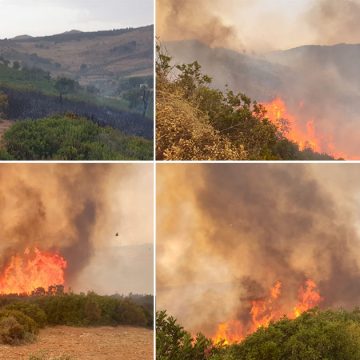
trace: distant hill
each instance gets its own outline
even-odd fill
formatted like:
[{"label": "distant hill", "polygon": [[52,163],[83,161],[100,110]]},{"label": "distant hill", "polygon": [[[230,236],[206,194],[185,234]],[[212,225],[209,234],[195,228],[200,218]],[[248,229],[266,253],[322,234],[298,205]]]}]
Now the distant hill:
[{"label": "distant hill", "polygon": [[31,36],[27,35],[21,35],[17,36],[11,39],[16,41],[21,40],[26,40],[32,38]]},{"label": "distant hill", "polygon": [[272,53],[266,55],[266,59],[271,62],[288,67],[294,68],[300,71],[306,71],[306,69],[317,68],[321,67],[322,69],[330,71],[336,71],[339,76],[355,86],[360,87],[360,68],[357,59],[360,59],[360,44],[338,44],[331,46],[323,46],[315,45],[303,46],[283,51],[272,52]]},{"label": "distant hill", "polygon": [[25,34],[12,39],[0,40],[0,55],[11,61],[19,61],[22,66],[37,67],[49,72],[53,76],[66,76],[77,80],[83,85],[95,85],[103,94],[112,93],[118,84],[119,79],[126,77],[149,76],[153,75],[153,26],[145,26],[145,27],[93,32],[81,32],[77,30],[72,30],[58,35],[39,37],[30,37]]},{"label": "distant hill", "polygon": [[283,75],[291,76],[291,70],[280,64],[273,63],[263,58],[250,55],[223,48],[211,48],[204,44],[195,40],[193,41],[170,42],[163,44],[166,50],[176,63],[189,63],[196,60],[201,64],[204,73],[209,74],[213,79],[213,83],[215,87],[223,89],[227,83],[231,89],[244,92],[249,96],[259,99],[271,97],[276,89],[281,89],[286,81]]}]

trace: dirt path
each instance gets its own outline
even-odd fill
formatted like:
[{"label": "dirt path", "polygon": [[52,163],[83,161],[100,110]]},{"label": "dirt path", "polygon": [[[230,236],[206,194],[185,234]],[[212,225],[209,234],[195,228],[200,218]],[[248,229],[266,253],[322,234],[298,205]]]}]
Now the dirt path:
[{"label": "dirt path", "polygon": [[8,130],[14,123],[14,121],[6,120],[1,120],[0,118],[0,139],[1,139],[7,129]]},{"label": "dirt path", "polygon": [[71,360],[148,360],[153,359],[153,331],[148,329],[128,327],[123,326],[114,328],[110,327],[88,328],[75,328],[63,326],[61,326],[41,330],[36,342],[32,344],[14,347],[10,346],[0,345],[0,360],[28,360],[30,355],[34,355],[43,353],[47,354],[46,360],[56,356],[65,355],[70,356]]}]

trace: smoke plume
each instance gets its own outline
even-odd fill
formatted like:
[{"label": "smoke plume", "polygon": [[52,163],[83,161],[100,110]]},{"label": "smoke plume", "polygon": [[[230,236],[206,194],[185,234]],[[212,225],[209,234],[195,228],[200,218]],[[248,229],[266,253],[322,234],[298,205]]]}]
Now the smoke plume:
[{"label": "smoke plume", "polygon": [[216,0],[200,0],[195,2],[190,0],[159,0],[157,3],[157,33],[162,40],[173,40],[196,39],[212,47],[222,46],[227,47],[241,47],[241,42],[233,25],[227,23],[221,15],[216,11],[216,7],[219,5],[220,1]]},{"label": "smoke plume", "polygon": [[[0,222],[0,234],[2,240],[0,246],[0,269],[6,266],[11,256],[22,254],[28,249],[37,247],[44,251],[57,251],[67,260],[66,285],[83,290],[91,290],[96,282],[96,275],[87,284],[78,282],[91,267],[99,251],[109,248],[115,249],[124,246],[138,246],[146,243],[151,244],[151,238],[145,238],[151,231],[151,217],[142,219],[143,229],[135,230],[141,220],[136,216],[130,215],[136,211],[133,207],[144,206],[147,211],[151,205],[146,193],[151,191],[151,187],[147,188],[139,179],[141,177],[147,179],[150,172],[147,166],[132,165],[76,164],[3,164],[0,168],[0,197],[1,201]],[[130,206],[129,199],[135,191],[143,196],[143,205],[138,199]],[[114,270],[113,258],[109,257],[104,269],[110,274]],[[144,291],[150,287],[143,284],[134,284],[134,289],[143,288]],[[109,284],[103,283],[102,290],[109,288]],[[117,287],[123,275],[119,274]],[[127,188],[129,195],[123,194]],[[116,288],[120,292],[124,289]],[[142,217],[144,212],[140,211]],[[118,233],[119,237],[114,236]]]},{"label": "smoke plume", "polygon": [[[353,198],[360,189],[351,179],[354,174],[360,175],[360,166],[353,168],[349,175],[342,178],[337,173],[344,170],[344,166],[321,166],[302,165],[209,164],[178,166],[178,169],[164,165],[160,167],[158,178],[157,296],[159,309],[166,309],[192,331],[201,331],[212,336],[217,323],[236,318],[245,324],[250,321],[250,301],[267,297],[270,288],[278,281],[282,282],[282,304],[287,309],[296,302],[300,286],[308,279],[313,279],[319,286],[323,307],[354,307],[360,302],[360,292],[357,285],[360,280],[360,256],[358,245],[357,219],[353,214],[360,210]],[[343,187],[346,182],[349,195]],[[177,190],[169,193],[168,189]]]},{"label": "smoke plume", "polygon": [[306,19],[314,33],[315,42],[322,44],[349,43],[356,43],[360,42],[360,28],[358,22],[360,14],[360,4],[359,0],[345,0],[341,1],[335,0],[320,0],[315,2],[306,15]]}]

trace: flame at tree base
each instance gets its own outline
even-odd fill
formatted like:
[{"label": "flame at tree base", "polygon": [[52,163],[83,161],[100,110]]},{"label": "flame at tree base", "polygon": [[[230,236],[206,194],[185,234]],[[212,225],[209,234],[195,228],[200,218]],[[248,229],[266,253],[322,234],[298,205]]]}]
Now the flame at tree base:
[{"label": "flame at tree base", "polygon": [[271,322],[279,320],[285,316],[290,319],[294,319],[310,309],[316,307],[323,300],[314,281],[310,279],[306,281],[304,286],[301,286],[298,292],[298,303],[293,307],[291,311],[285,311],[279,302],[281,295],[282,283],[278,280],[271,289],[268,297],[264,299],[260,299],[251,301],[251,308],[250,312],[251,318],[251,322],[246,327],[240,320],[230,320],[218,325],[216,333],[212,338],[214,343],[218,344],[222,343],[226,345],[241,342],[247,336],[254,332],[261,327],[268,327]]},{"label": "flame at tree base", "polygon": [[46,289],[50,286],[55,285],[63,285],[65,282],[64,277],[64,273],[67,266],[67,262],[63,257],[56,253],[44,252],[35,247],[33,250],[27,249],[25,250],[24,254],[12,256],[9,262],[0,274],[0,294],[30,294],[33,290],[41,287]]},{"label": "flame at tree base", "polygon": [[[298,144],[301,151],[302,150],[309,148],[315,152],[322,153],[326,153],[336,158],[352,159],[354,157],[347,154],[336,149],[334,143],[332,134],[327,134],[323,131],[321,131],[316,127],[315,120],[312,118],[303,123],[297,118],[297,116],[290,112],[285,102],[282,98],[278,97],[272,101],[267,103],[262,103],[262,105],[266,111],[266,116],[270,122],[277,126],[286,138]],[[299,105],[299,111],[304,107],[304,103],[302,101]]]}]

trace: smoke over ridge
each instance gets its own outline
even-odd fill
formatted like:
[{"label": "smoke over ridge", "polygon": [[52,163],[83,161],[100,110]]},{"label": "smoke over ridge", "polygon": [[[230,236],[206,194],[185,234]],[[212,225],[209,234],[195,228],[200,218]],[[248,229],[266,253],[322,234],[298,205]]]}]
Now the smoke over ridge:
[{"label": "smoke over ridge", "polygon": [[[360,188],[351,180],[353,175],[360,173],[360,166],[352,167],[343,177],[337,174],[345,166],[332,165],[315,168],[309,165],[208,164],[204,165],[172,167],[160,166],[158,178],[158,255],[157,296],[159,309],[165,308],[193,332],[202,331],[211,336],[217,323],[236,318],[245,324],[250,321],[249,313],[251,300],[264,298],[277,280],[282,282],[281,307],[288,310],[290,305],[296,303],[299,288],[308,279],[313,279],[319,287],[323,307],[353,307],[358,305],[360,300],[360,263],[358,221],[354,215],[360,209],[352,197],[360,192]],[[165,189],[176,189],[176,193],[170,193]],[[347,183],[347,195],[344,187]]]}]

